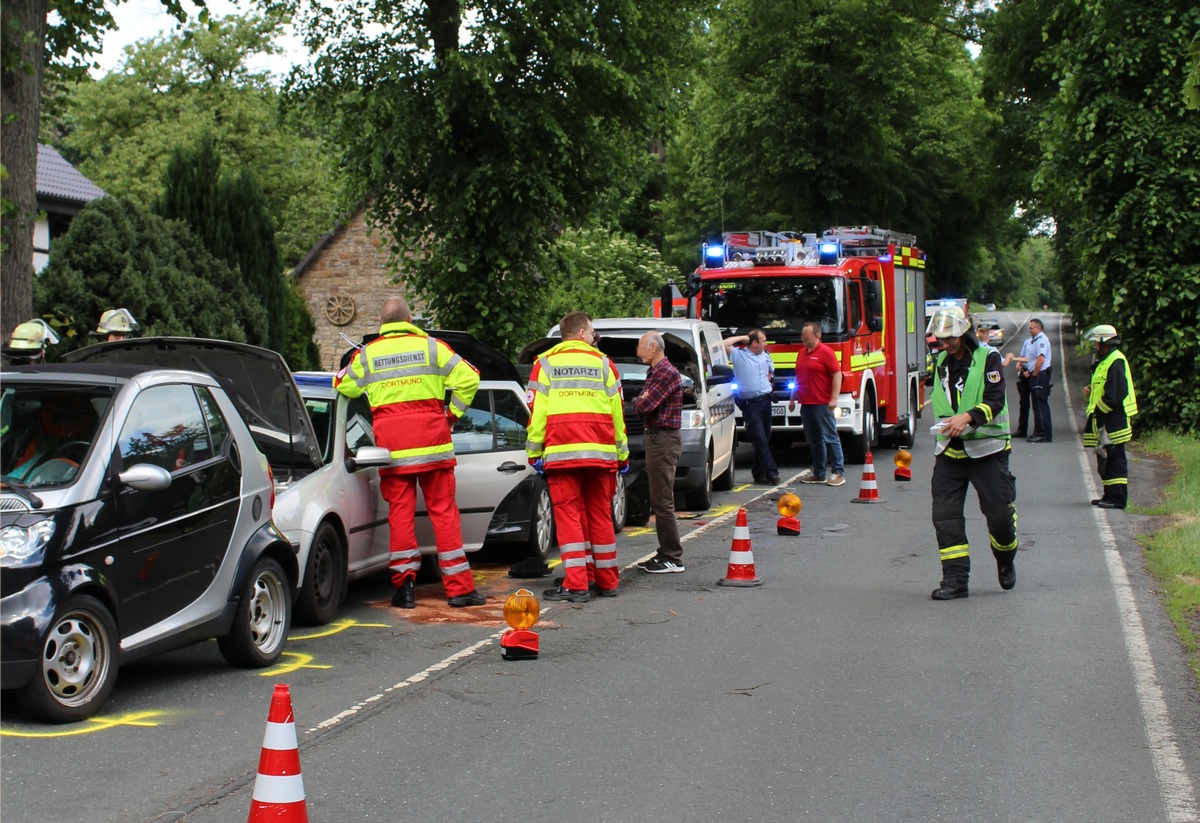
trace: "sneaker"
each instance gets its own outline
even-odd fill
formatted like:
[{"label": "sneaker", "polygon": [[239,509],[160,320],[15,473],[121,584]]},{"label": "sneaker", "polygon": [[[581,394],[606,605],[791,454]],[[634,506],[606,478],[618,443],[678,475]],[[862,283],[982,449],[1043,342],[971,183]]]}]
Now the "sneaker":
[{"label": "sneaker", "polygon": [[826,481],[825,481],[828,486],[840,486],[845,484],[846,480],[843,475],[836,473],[831,473]]},{"label": "sneaker", "polygon": [[824,476],[818,476],[810,469],[806,469],[798,475],[798,479],[801,483],[814,484],[825,483],[826,481]]},{"label": "sneaker", "polygon": [[640,568],[644,571],[652,574],[681,573],[685,571],[683,563],[664,559],[655,559]]},{"label": "sneaker", "polygon": [[774,474],[768,477],[767,482],[772,485],[777,485],[781,482],[781,478],[779,474]]},{"label": "sneaker", "polygon": [[642,569],[651,564],[661,561],[663,559],[660,555],[656,554],[649,559],[641,561],[635,564],[637,568]]},{"label": "sneaker", "polygon": [[466,594],[448,598],[448,602],[449,606],[457,608],[472,606],[478,606],[486,604],[486,597],[474,590]]},{"label": "sneaker", "polygon": [[556,588],[544,590],[543,595],[544,599],[550,601],[564,602],[585,603],[590,602],[591,598],[591,593],[587,590],[578,591],[572,590],[560,586]]}]

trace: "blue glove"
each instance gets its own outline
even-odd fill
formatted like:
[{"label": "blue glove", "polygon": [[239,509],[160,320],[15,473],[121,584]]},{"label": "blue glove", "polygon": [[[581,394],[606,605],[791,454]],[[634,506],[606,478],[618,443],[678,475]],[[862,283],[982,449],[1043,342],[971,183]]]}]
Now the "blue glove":
[{"label": "blue glove", "polygon": [[530,464],[537,474],[544,476],[545,472],[545,466],[544,459],[540,458],[529,462]]},{"label": "blue glove", "polygon": [[628,473],[629,469],[629,465],[628,461],[620,461],[618,465],[618,473],[622,475]]}]

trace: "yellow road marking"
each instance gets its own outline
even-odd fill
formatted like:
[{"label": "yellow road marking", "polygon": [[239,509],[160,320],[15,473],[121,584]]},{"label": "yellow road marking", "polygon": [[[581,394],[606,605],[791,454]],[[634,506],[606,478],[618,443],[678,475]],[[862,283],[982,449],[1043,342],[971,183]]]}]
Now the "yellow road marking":
[{"label": "yellow road marking", "polygon": [[711,517],[719,517],[728,512],[735,511],[741,508],[741,505],[728,504],[710,510],[707,515]]},{"label": "yellow road marking", "polygon": [[646,526],[647,527],[626,528],[622,534],[632,537],[636,537],[649,534],[655,531],[653,528]]},{"label": "yellow road marking", "polygon": [[272,677],[293,672],[303,668],[314,669],[328,669],[333,668],[328,665],[312,664],[313,655],[285,651],[282,656],[295,659],[295,662],[280,664],[259,673],[259,677]]},{"label": "yellow road marking", "polygon": [[165,716],[166,712],[156,711],[141,711],[113,717],[98,716],[87,719],[83,725],[67,729],[58,729],[32,732],[18,731],[7,729],[0,729],[0,736],[6,737],[40,739],[68,737],[94,733],[121,726],[133,726],[147,728],[159,726],[156,718]]},{"label": "yellow road marking", "polygon": [[349,628],[358,627],[368,627],[391,628],[390,624],[368,623],[361,623],[352,619],[344,619],[333,622],[325,628],[314,633],[303,635],[289,635],[288,641],[298,641],[315,639],[332,636],[341,632]]}]

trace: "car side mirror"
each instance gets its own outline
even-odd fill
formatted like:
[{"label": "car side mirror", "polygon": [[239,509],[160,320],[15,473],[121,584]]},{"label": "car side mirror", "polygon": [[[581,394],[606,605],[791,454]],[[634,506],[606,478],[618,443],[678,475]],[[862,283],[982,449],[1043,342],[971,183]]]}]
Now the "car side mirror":
[{"label": "car side mirror", "polygon": [[345,463],[347,471],[352,472],[371,467],[384,467],[390,465],[392,460],[390,451],[384,447],[374,446],[363,446],[347,457]]},{"label": "car side mirror", "polygon": [[172,481],[171,474],[163,467],[146,463],[138,463],[130,467],[118,475],[118,479],[123,484],[142,491],[157,491],[164,490],[170,487]]},{"label": "car side mirror", "polygon": [[711,368],[711,374],[708,378],[709,385],[717,385],[729,383],[733,381],[733,372],[732,367],[724,364],[714,364]]}]

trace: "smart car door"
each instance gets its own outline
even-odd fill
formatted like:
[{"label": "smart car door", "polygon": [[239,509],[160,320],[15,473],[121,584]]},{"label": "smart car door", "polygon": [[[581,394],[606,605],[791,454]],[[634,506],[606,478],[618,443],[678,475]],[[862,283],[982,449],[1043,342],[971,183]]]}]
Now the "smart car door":
[{"label": "smart car door", "polygon": [[[209,388],[187,384],[165,384],[144,389],[134,401],[119,433],[116,473],[141,462],[152,464],[170,471],[171,484],[162,490],[141,490],[117,484],[116,507],[121,522],[119,588],[122,634],[128,636],[159,623],[205,595],[228,551],[240,504],[241,475],[232,437]],[[212,593],[215,608],[228,599],[228,592]]]}]

